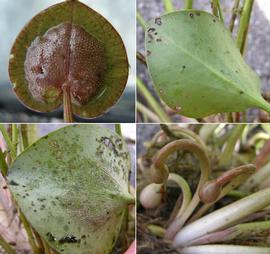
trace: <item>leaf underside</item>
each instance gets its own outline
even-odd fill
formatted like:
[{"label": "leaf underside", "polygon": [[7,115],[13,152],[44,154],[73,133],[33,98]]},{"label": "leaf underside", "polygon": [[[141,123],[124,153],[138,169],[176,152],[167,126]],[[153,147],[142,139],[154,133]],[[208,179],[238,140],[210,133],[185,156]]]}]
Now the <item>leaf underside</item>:
[{"label": "leaf underside", "polygon": [[41,236],[47,241],[49,245],[60,253],[69,254],[88,254],[90,249],[93,254],[110,253],[117,239],[127,205],[131,200],[128,190],[128,178],[130,167],[130,157],[126,146],[122,138],[109,130],[96,125],[74,125],[57,130],[42,138],[27,149],[18,157],[12,166],[8,177],[10,189],[16,201],[30,223]]},{"label": "leaf underside", "polygon": [[123,92],[127,82],[128,72],[128,64],[126,51],[122,40],[120,36],[111,24],[103,17],[92,9],[78,1],[65,1],[65,2],[51,6],[34,17],[23,29],[18,36],[13,46],[10,54],[9,73],[11,81],[13,84],[14,91],[23,104],[33,110],[41,112],[50,112],[60,107],[62,103],[62,97],[52,103],[45,103],[35,100],[31,95],[28,89],[28,85],[25,78],[24,65],[27,50],[31,44],[38,36],[42,36],[51,28],[63,23],[68,22],[79,26],[92,36],[101,42],[105,50],[106,64],[106,72],[103,78],[100,90],[86,105],[80,106],[73,104],[72,107],[74,113],[82,117],[87,118],[96,117],[105,113],[111,106],[115,104]]},{"label": "leaf underside", "polygon": [[146,32],[146,37],[147,63],[155,88],[162,100],[177,112],[186,116],[198,118],[222,112],[229,112],[242,111],[250,107],[259,107],[270,112],[270,107],[268,103],[264,101],[260,93],[260,79],[253,70],[245,63],[228,30],[217,18],[206,12],[195,10],[173,12],[157,18],[149,22]]}]

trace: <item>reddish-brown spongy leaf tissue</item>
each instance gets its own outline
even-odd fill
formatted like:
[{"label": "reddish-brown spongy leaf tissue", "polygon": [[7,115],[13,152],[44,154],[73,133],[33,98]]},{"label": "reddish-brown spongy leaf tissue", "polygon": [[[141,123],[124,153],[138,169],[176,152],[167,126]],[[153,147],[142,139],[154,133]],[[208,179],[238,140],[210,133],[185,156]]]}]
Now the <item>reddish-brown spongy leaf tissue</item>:
[{"label": "reddish-brown spongy leaf tissue", "polygon": [[103,46],[99,41],[79,26],[67,22],[51,28],[41,37],[37,37],[28,48],[24,65],[25,75],[28,82],[29,91],[35,100],[47,103],[53,102],[63,95],[63,85],[69,85],[72,102],[78,105],[83,105],[87,103],[91,97],[95,96],[99,90],[106,67],[105,54]]}]

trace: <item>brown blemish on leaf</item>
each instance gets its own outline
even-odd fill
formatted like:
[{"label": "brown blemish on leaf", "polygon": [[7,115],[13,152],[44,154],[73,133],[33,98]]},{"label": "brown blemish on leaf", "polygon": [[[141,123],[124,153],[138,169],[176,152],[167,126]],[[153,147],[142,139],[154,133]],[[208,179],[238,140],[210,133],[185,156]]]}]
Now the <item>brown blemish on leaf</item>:
[{"label": "brown blemish on leaf", "polygon": [[157,29],[153,28],[149,28],[148,31],[148,33],[151,33],[155,31]]},{"label": "brown blemish on leaf", "polygon": [[102,43],[92,36],[79,26],[67,22],[51,28],[41,37],[37,37],[28,48],[24,65],[25,74],[29,90],[34,99],[41,102],[48,103],[58,100],[62,93],[62,85],[66,82],[70,87],[72,102],[79,105],[84,105],[98,92],[101,86],[101,81],[106,69],[106,65],[104,49]]},{"label": "brown blemish on leaf", "polygon": [[162,25],[162,21],[160,17],[159,17],[155,19],[155,24],[160,25],[158,26]]}]

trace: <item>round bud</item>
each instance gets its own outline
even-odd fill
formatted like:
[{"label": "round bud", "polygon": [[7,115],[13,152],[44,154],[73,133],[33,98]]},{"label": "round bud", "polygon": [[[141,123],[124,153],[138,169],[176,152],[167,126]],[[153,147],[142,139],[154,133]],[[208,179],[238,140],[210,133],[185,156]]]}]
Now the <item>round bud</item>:
[{"label": "round bud", "polygon": [[143,207],[147,209],[151,209],[156,208],[161,204],[163,196],[162,190],[163,186],[163,184],[157,184],[153,183],[148,185],[141,191],[140,196],[140,202]]},{"label": "round bud", "polygon": [[215,202],[218,198],[221,192],[221,188],[216,182],[216,180],[211,180],[213,181],[206,182],[200,190],[199,193],[200,200],[204,203],[210,203]]}]

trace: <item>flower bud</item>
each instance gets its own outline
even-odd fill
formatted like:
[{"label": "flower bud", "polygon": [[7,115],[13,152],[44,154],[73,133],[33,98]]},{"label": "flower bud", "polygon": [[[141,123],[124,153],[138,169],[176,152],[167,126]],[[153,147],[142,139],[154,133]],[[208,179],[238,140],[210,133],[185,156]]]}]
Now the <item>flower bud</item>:
[{"label": "flower bud", "polygon": [[147,209],[151,209],[156,208],[161,204],[163,196],[163,184],[157,184],[153,183],[148,185],[141,191],[140,196],[140,202],[143,207]]},{"label": "flower bud", "polygon": [[221,192],[221,188],[220,185],[217,184],[216,180],[212,180],[205,183],[199,191],[199,195],[200,199],[203,203],[210,203],[215,202],[218,198]]}]

